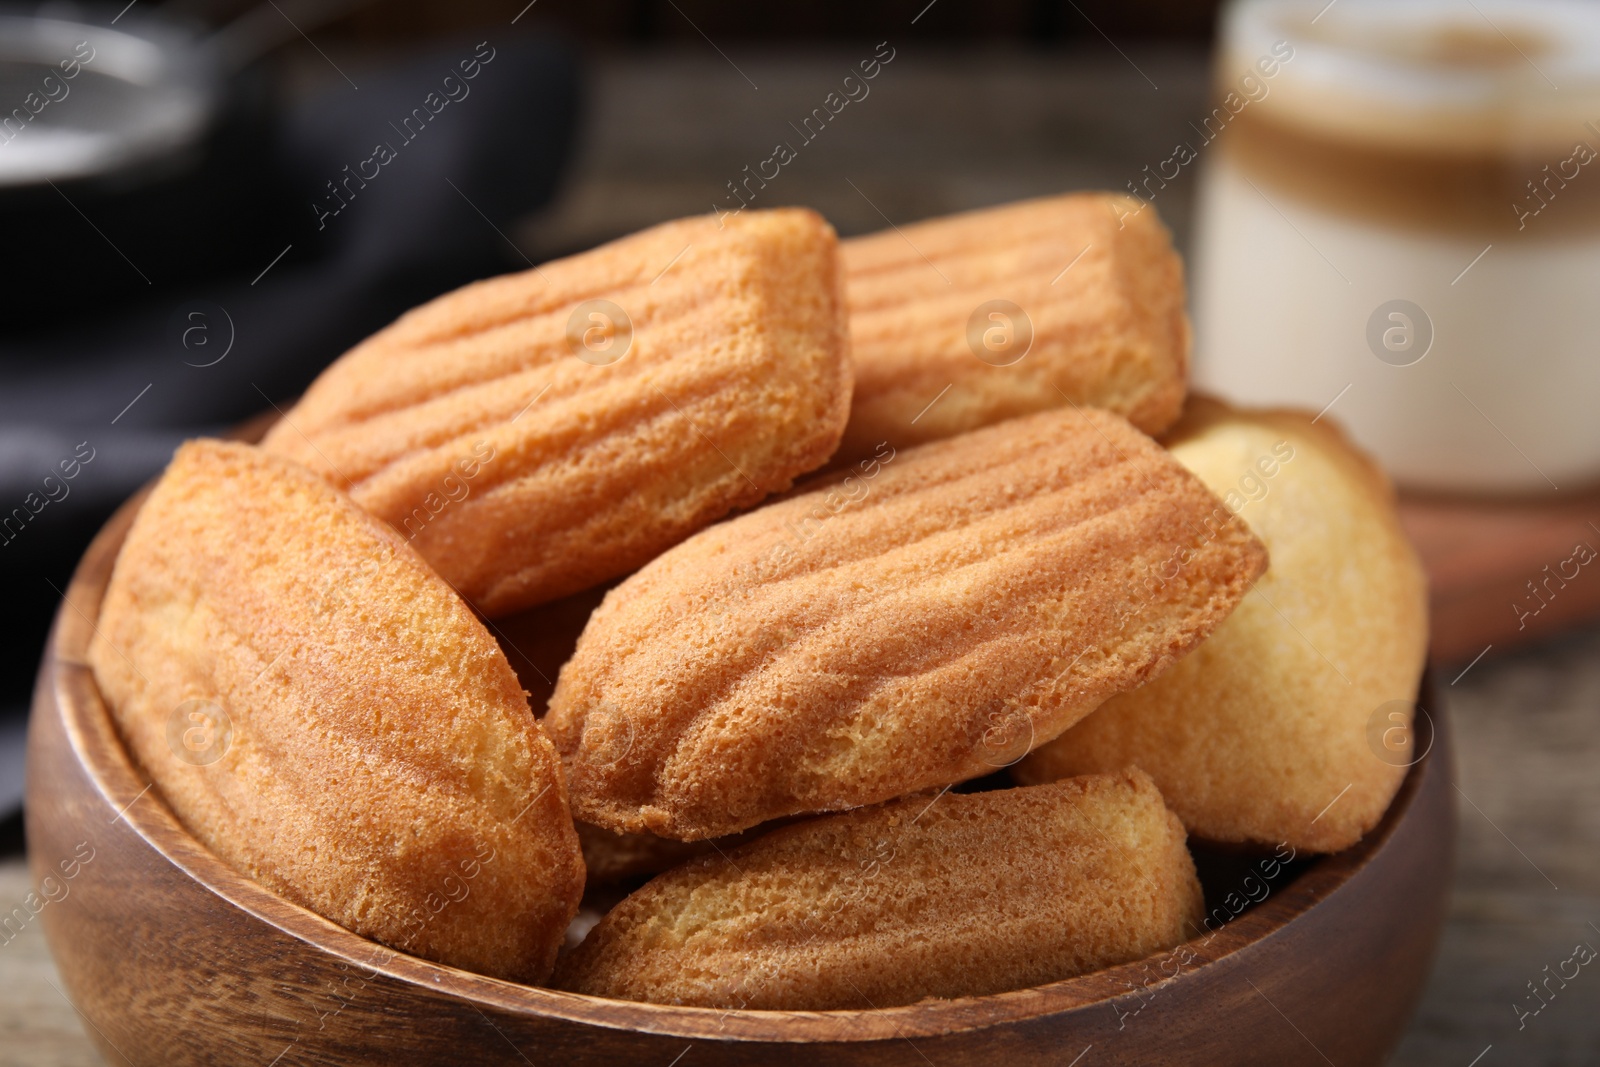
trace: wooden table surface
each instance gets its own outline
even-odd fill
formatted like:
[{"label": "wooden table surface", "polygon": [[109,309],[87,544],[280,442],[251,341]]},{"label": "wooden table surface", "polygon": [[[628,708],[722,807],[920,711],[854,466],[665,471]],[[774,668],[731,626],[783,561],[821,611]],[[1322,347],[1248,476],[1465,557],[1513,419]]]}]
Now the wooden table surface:
[{"label": "wooden table surface", "polygon": [[[1450,920],[1430,985],[1394,1063],[1422,1067],[1553,1067],[1600,1062],[1600,970],[1586,968],[1535,1015],[1519,1019],[1515,1006],[1532,1009],[1527,983],[1543,979],[1583,941],[1600,949],[1600,629],[1590,627],[1500,656],[1497,649],[1457,678],[1460,662],[1439,674],[1458,732],[1461,835]],[[824,211],[845,234],[1007,199],[1085,187],[1120,188],[1147,164],[1164,159],[1206,96],[1206,62],[1198,51],[1126,47],[1126,60],[1108,45],[1067,53],[985,51],[956,54],[923,49],[909,33],[864,100],[849,106],[769,187],[767,204],[805,203]],[[709,46],[703,50],[593,62],[584,143],[560,202],[513,233],[532,259],[577,249],[665,218],[709,210],[746,164],[756,165],[877,43],[863,41],[860,48],[778,56],[723,43],[743,75]],[[36,923],[0,949],[0,1066],[64,1067],[99,1063],[78,1017],[61,992]],[[1192,180],[1172,183],[1157,206],[1186,247]],[[19,906],[30,885],[20,857],[0,859],[0,911]],[[335,55],[346,70],[363,57]]]}]

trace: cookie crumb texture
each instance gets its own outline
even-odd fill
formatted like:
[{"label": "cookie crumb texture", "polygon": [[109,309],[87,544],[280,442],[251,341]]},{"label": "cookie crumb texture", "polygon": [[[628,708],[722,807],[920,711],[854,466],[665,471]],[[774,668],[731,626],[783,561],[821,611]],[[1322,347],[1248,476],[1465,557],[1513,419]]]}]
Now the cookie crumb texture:
[{"label": "cookie crumb texture", "polygon": [[[627,573],[700,528],[791,484],[795,476],[823,465],[838,444],[849,410],[852,382],[836,236],[822,217],[805,209],[748,212],[722,222],[701,216],[665,224],[538,269],[475,283],[416,308],[333,363],[267,436],[263,446],[309,466],[401,532],[470,603],[491,617],[549,601]],[[603,345],[591,352],[583,343],[592,328]]]},{"label": "cookie crumb texture", "polygon": [[[299,465],[243,444],[198,440],[182,447],[142,507],[116,562],[89,655],[97,682],[133,755],[186,828],[223,860],[264,886],[348,929],[405,952],[493,976],[536,983],[547,977],[583,889],[584,871],[558,762],[499,647],[464,603],[391,530]],[[197,700],[222,710],[231,723],[216,760],[197,765],[182,743],[186,707]]]},{"label": "cookie crumb texture", "polygon": [[658,558],[612,590],[594,614],[561,674],[544,725],[566,761],[575,814],[602,827],[690,840],[732,833],[777,817],[857,807],[991,773],[1068,728],[1114,693],[1138,686],[1188,651],[1225,618],[1267,564],[1262,546],[1193,475],[1121,418],[1100,411],[1057,409],[915,449],[825,479],[794,496],[711,528]]},{"label": "cookie crumb texture", "polygon": [[1146,775],[1131,771],[1025,788],[915,799],[789,825],[723,856],[705,856],[656,878],[613,909],[557,968],[557,987],[605,997],[721,1008],[811,1010],[883,1008],[928,998],[974,996],[1039,985],[1150,956],[1191,937],[1202,911],[1202,894],[1180,825]]}]

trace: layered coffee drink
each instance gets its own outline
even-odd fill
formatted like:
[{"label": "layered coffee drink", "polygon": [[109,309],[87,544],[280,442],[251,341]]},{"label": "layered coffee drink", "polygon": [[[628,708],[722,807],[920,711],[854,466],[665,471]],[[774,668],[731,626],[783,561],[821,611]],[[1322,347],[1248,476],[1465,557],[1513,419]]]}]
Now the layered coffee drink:
[{"label": "layered coffee drink", "polygon": [[1330,409],[1407,487],[1493,493],[1576,488],[1600,478],[1600,422],[1591,411],[1600,392],[1600,363],[1594,352],[1600,307],[1600,6],[1578,2],[1340,0],[1326,6],[1278,0],[1247,0],[1228,9],[1218,50],[1218,106],[1195,128],[1203,163],[1194,261],[1197,386],[1242,402]]}]

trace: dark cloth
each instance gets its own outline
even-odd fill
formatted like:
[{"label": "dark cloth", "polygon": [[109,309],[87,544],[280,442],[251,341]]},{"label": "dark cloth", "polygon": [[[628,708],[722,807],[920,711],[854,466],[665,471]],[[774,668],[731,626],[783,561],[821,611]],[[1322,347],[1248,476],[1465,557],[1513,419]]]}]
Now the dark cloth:
[{"label": "dark cloth", "polygon": [[[111,510],[162,468],[181,439],[212,433],[292,400],[322,368],[348,347],[420,301],[476,278],[528,266],[506,238],[514,219],[550,199],[572,141],[579,89],[575,65],[565,50],[546,38],[454,41],[362,79],[358,91],[343,83],[276,112],[272,134],[225,161],[232,170],[272,175],[269,183],[240,181],[250,199],[221,208],[214,187],[194,201],[215,208],[208,216],[178,212],[161,223],[171,229],[236,225],[254,244],[249,269],[206,277],[164,268],[162,249],[147,237],[115,249],[87,226],[69,235],[83,257],[129,257],[127,300],[94,302],[19,333],[0,319],[0,457],[0,574],[5,575],[11,634],[0,650],[0,743],[14,744],[14,721],[25,708],[47,627],[76,560]],[[21,783],[0,780],[0,817],[12,809]],[[387,163],[370,162],[381,144],[391,149]],[[476,76],[466,80],[460,65],[476,60]],[[280,232],[261,236],[263,218]]]}]

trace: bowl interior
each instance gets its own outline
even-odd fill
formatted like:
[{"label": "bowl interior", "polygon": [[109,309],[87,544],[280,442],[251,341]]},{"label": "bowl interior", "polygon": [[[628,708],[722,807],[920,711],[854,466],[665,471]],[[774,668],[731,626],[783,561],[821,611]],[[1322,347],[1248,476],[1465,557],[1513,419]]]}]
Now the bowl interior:
[{"label": "bowl interior", "polygon": [[[107,525],[86,554],[66,594],[41,673],[41,690],[49,686],[72,750],[90,780],[107,821],[124,820],[141,841],[206,890],[300,942],[353,967],[506,1011],[615,1029],[640,1029],[689,1038],[786,1042],[877,1040],[938,1035],[1057,1013],[1116,999],[1148,983],[1151,972],[1188,980],[1275,933],[1340,890],[1387,848],[1441,756],[1429,751],[1411,767],[1384,819],[1363,841],[1339,854],[1281,862],[1281,871],[1264,877],[1258,856],[1200,846],[1195,849],[1207,895],[1208,927],[1184,946],[1149,959],[1027,989],[889,1008],[817,1012],[735,1011],[617,1001],[515,984],[408,956],[358,936],[274,894],[221,862],[183,828],[124,749],[87,663],[87,650],[116,554],[143,495],[130,500]],[[1421,703],[1433,709],[1431,682],[1424,678]],[[1421,740],[1431,750],[1431,732]]]}]

